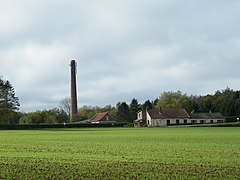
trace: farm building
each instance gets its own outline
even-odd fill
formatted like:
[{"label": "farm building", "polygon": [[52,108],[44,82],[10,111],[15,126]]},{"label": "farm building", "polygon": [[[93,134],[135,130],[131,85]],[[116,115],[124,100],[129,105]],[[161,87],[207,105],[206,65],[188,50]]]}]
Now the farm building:
[{"label": "farm building", "polygon": [[191,123],[192,124],[198,124],[213,123],[220,123],[224,122],[224,117],[220,114],[222,113],[213,113],[209,112],[211,113],[190,113]]},{"label": "farm building", "polygon": [[96,123],[114,123],[118,120],[113,117],[107,112],[102,112],[104,113],[98,113],[96,114],[91,118],[85,121],[85,122]]},{"label": "farm building", "polygon": [[137,116],[137,120],[134,121],[134,125],[135,127],[144,126],[162,126],[177,125],[181,125],[211,123],[219,123],[224,121],[223,116],[219,113],[194,113],[188,114],[185,109],[149,109],[145,110],[142,110],[138,112]]}]

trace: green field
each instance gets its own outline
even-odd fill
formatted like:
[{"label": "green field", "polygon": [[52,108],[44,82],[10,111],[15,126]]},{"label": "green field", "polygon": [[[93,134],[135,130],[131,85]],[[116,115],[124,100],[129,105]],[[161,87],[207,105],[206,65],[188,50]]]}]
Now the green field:
[{"label": "green field", "polygon": [[0,179],[240,179],[240,128],[236,127],[227,128],[205,127],[173,127],[169,128],[104,128],[82,129],[27,130],[0,130]]}]

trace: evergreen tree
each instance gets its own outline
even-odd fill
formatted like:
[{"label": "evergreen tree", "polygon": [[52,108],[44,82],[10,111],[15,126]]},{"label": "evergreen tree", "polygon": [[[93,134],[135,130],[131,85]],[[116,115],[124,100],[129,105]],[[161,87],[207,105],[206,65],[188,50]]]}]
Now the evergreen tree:
[{"label": "evergreen tree", "polygon": [[118,102],[116,106],[117,106],[117,117],[119,121],[132,122],[130,117],[129,108],[129,107],[126,102]]},{"label": "evergreen tree", "polygon": [[152,105],[153,103],[154,108],[157,108],[157,106],[159,99],[157,98],[153,101]]},{"label": "evergreen tree", "polygon": [[14,88],[13,87],[9,81],[4,81],[4,80],[0,78],[0,124],[10,124],[8,123],[13,122],[12,120],[15,116],[16,111],[19,110],[19,106],[20,106],[18,97],[16,97]]},{"label": "evergreen tree", "polygon": [[137,99],[133,98],[135,99],[132,99],[129,110],[131,120],[133,121],[134,120],[137,118],[137,113],[140,109],[140,104],[139,104]]},{"label": "evergreen tree", "polygon": [[145,101],[145,102],[142,106],[143,109],[147,109],[146,108],[150,109],[154,109],[153,103],[149,100]]}]

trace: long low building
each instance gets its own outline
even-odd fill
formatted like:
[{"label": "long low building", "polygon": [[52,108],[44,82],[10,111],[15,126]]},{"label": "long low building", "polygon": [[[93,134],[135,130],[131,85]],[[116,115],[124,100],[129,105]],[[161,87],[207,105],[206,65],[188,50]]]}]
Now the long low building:
[{"label": "long low building", "polygon": [[215,113],[209,112],[211,113],[190,113],[191,124],[202,124],[209,123],[207,124],[212,123],[223,123],[224,121],[224,117],[220,114],[222,113]]},{"label": "long low building", "polygon": [[148,109],[146,110],[142,110],[138,112],[137,116],[137,120],[134,121],[134,125],[135,127],[144,126],[161,126],[180,125],[201,124],[210,123],[220,123],[224,122],[224,117],[219,113],[190,113],[189,115],[185,109]]}]

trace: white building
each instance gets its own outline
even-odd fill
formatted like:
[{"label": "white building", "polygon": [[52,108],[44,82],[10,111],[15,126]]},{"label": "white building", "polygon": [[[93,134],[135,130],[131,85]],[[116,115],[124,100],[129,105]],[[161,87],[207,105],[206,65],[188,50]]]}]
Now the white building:
[{"label": "white building", "polygon": [[134,121],[134,125],[135,127],[144,126],[160,126],[179,125],[202,124],[207,123],[219,123],[224,122],[223,116],[219,113],[194,113],[188,114],[185,109],[150,109],[146,110],[143,110],[138,112],[137,116],[137,120]]}]

